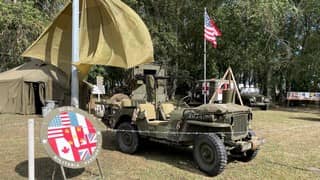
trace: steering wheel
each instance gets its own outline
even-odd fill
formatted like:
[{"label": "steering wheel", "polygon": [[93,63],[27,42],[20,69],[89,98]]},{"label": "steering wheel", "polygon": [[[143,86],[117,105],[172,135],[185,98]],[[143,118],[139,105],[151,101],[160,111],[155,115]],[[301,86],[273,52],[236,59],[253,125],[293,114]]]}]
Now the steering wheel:
[{"label": "steering wheel", "polygon": [[179,100],[178,105],[178,107],[189,107],[188,103],[190,102],[192,98],[190,96],[187,96],[183,97],[183,98]]}]

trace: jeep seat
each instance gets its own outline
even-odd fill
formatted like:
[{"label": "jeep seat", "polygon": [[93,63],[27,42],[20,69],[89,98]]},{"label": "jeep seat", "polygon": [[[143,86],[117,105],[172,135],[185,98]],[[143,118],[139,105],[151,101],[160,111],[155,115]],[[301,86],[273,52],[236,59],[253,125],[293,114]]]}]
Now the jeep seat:
[{"label": "jeep seat", "polygon": [[140,113],[144,113],[144,117],[145,117],[149,125],[157,126],[160,125],[167,125],[168,123],[168,121],[158,120],[156,120],[156,115],[155,106],[153,104],[147,103],[145,104],[141,104],[139,105],[139,109]]},{"label": "jeep seat", "polygon": [[169,120],[170,118],[170,114],[175,108],[176,107],[172,104],[168,103],[164,103],[160,104],[160,112],[163,119],[164,120]]},{"label": "jeep seat", "polygon": [[154,105],[150,103],[145,103],[147,104],[140,104],[138,108],[139,108],[139,112],[142,113],[144,113],[144,115],[147,120],[147,121],[151,121],[156,119],[156,113]]},{"label": "jeep seat", "polygon": [[132,106],[132,101],[129,99],[123,99],[121,102],[121,107],[132,107],[133,105]]}]

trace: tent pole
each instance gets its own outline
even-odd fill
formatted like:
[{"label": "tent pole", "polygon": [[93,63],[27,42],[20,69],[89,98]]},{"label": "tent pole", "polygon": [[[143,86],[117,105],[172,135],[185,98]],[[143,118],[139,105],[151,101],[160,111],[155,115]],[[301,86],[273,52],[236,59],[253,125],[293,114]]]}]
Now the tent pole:
[{"label": "tent pole", "polygon": [[73,0],[72,3],[72,53],[71,82],[71,105],[78,108],[79,106],[79,84],[77,68],[73,64],[79,61],[79,14],[79,0]]}]

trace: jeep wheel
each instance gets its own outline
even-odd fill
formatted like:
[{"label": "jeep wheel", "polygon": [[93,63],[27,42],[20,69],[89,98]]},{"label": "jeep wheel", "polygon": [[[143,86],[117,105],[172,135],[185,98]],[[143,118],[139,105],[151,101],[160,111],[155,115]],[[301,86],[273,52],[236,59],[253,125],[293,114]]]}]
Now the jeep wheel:
[{"label": "jeep wheel", "polygon": [[206,173],[211,176],[215,176],[221,173],[224,169],[227,163],[227,156],[225,147],[223,143],[219,138],[219,137],[214,134],[210,134],[208,135],[199,135],[199,136],[195,138],[193,152],[194,158],[200,169]]},{"label": "jeep wheel", "polygon": [[118,145],[121,151],[125,153],[132,154],[136,152],[138,148],[139,142],[139,136],[137,132],[133,132],[137,130],[135,127],[128,122],[123,122],[125,123],[121,123],[118,127],[118,130],[116,134],[116,137]]},{"label": "jeep wheel", "polygon": [[245,152],[240,156],[239,160],[243,162],[248,162],[254,159],[257,155],[259,150],[249,150]]},{"label": "jeep wheel", "polygon": [[266,105],[261,108],[261,109],[267,111],[269,109],[269,105]]}]

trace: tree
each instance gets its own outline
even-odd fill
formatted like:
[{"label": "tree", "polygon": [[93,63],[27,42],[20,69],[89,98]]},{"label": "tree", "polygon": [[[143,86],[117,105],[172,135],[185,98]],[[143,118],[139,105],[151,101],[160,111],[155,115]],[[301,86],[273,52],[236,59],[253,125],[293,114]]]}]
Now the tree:
[{"label": "tree", "polygon": [[[203,75],[203,19],[204,7],[207,7],[209,15],[215,20],[224,35],[218,38],[218,49],[208,47],[208,60],[207,73],[208,77],[221,77],[226,69],[231,66],[239,82],[253,84],[261,88],[265,94],[274,96],[275,89],[280,89],[283,97],[288,90],[303,91],[320,91],[320,79],[319,58],[320,49],[319,45],[320,35],[320,0],[279,0],[257,1],[217,0],[196,1],[192,0],[165,0],[161,1],[149,0],[123,0],[142,17],[150,31],[154,44],[155,60],[169,69],[173,90],[180,85],[192,87],[195,80],[202,79]],[[2,71],[21,63],[19,56],[24,49],[34,41],[46,25],[62,7],[65,2],[64,0],[39,0],[18,2],[14,4],[9,0],[0,3],[0,39],[0,58],[3,62],[0,67]],[[125,78],[126,71],[98,66],[93,68],[89,79],[98,74],[114,78],[110,79],[110,84],[123,83],[121,79]]]},{"label": "tree", "polygon": [[16,66],[24,62],[20,56],[23,51],[27,48],[29,44],[38,37],[46,25],[49,21],[49,17],[45,14],[34,7],[34,3],[27,1],[29,2],[24,2],[10,3],[0,2],[0,60],[1,60],[0,71],[3,71]]}]

